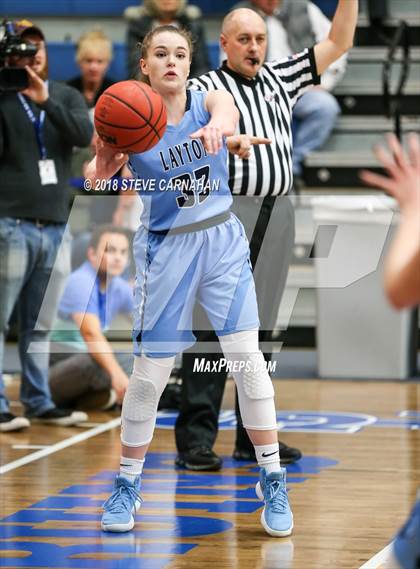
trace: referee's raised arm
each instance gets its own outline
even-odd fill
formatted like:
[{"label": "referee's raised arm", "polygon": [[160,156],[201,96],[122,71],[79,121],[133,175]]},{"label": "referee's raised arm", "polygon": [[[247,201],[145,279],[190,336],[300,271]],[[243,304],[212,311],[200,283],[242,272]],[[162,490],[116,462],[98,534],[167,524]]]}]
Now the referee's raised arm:
[{"label": "referee's raised arm", "polygon": [[358,8],[359,0],[339,0],[338,5],[332,23],[331,29],[328,38],[316,44],[314,50],[318,75],[322,75],[327,68],[353,46],[353,42],[358,16]]}]

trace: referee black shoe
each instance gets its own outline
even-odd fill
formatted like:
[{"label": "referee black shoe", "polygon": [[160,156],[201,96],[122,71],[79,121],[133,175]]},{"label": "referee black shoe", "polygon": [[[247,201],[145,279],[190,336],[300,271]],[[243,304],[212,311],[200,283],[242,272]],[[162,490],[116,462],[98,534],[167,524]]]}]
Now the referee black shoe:
[{"label": "referee black shoe", "polygon": [[208,447],[204,446],[198,446],[200,447],[195,447],[183,453],[179,453],[175,461],[177,467],[195,471],[217,471],[221,469],[222,465],[222,459]]},{"label": "referee black shoe", "polygon": [[85,412],[79,411],[74,411],[70,409],[63,409],[55,407],[39,415],[27,417],[33,422],[41,423],[65,427],[77,425],[88,420],[88,416]]},{"label": "referee black shoe", "polygon": [[[295,463],[303,456],[300,450],[296,448],[290,447],[278,440],[279,444],[280,461],[282,465]],[[256,462],[255,452],[253,447],[241,448],[236,446],[232,456],[233,456],[234,460],[252,462]]]}]

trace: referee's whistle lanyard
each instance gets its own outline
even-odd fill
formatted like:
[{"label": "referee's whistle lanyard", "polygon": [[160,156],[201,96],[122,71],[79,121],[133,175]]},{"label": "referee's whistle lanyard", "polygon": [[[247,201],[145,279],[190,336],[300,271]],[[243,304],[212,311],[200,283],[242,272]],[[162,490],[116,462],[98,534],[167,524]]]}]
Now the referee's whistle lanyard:
[{"label": "referee's whistle lanyard", "polygon": [[47,157],[47,153],[44,140],[43,127],[45,120],[45,110],[41,110],[39,117],[37,118],[29,105],[27,101],[21,93],[18,94],[19,99],[29,119],[33,125],[35,130],[35,133],[39,149],[40,150],[41,160],[45,160]]}]

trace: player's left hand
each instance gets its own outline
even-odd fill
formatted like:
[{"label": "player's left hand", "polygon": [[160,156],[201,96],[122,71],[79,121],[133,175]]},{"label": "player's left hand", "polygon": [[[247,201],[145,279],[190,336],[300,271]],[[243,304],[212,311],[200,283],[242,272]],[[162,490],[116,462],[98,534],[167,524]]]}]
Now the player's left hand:
[{"label": "player's left hand", "polygon": [[251,154],[251,149],[253,145],[266,144],[264,145],[271,144],[271,140],[267,138],[247,135],[245,134],[238,135],[234,135],[227,138],[226,141],[229,152],[237,156],[242,159],[248,159]]},{"label": "player's left hand", "polygon": [[41,104],[46,102],[49,96],[46,82],[41,79],[29,66],[24,66],[28,74],[29,85],[26,89],[21,92],[28,97],[37,104]]},{"label": "player's left hand", "polygon": [[201,139],[205,149],[210,154],[217,154],[221,149],[223,145],[223,136],[231,134],[231,132],[225,132],[226,129],[220,126],[210,123],[190,135],[190,138],[195,139]]}]

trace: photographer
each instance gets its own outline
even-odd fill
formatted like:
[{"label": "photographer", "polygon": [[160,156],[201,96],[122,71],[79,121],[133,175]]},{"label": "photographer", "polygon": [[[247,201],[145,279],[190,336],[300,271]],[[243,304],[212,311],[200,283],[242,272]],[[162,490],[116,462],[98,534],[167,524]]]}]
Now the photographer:
[{"label": "photographer", "polygon": [[[23,48],[6,51],[5,65],[27,69],[28,87],[17,93],[12,84],[0,93],[0,177],[2,184],[0,199],[0,371],[2,372],[4,340],[13,307],[18,306],[19,328],[18,340],[22,371],[20,394],[26,417],[16,417],[10,413],[2,377],[0,372],[0,431],[13,431],[29,426],[31,420],[66,426],[73,425],[86,419],[86,414],[56,408],[51,398],[48,383],[48,335],[55,313],[60,287],[49,287],[48,295],[40,313],[67,220],[70,194],[67,185],[73,146],[87,146],[92,136],[92,128],[86,106],[80,94],[72,88],[47,79],[48,67],[44,33],[26,19],[14,24],[14,36],[7,25],[7,32],[11,37],[3,38],[0,48],[21,43]],[[21,57],[27,45],[35,45],[36,53],[30,57]],[[41,343],[45,344],[43,348],[32,350]],[[65,257],[60,253],[60,261],[65,263]]]}]

